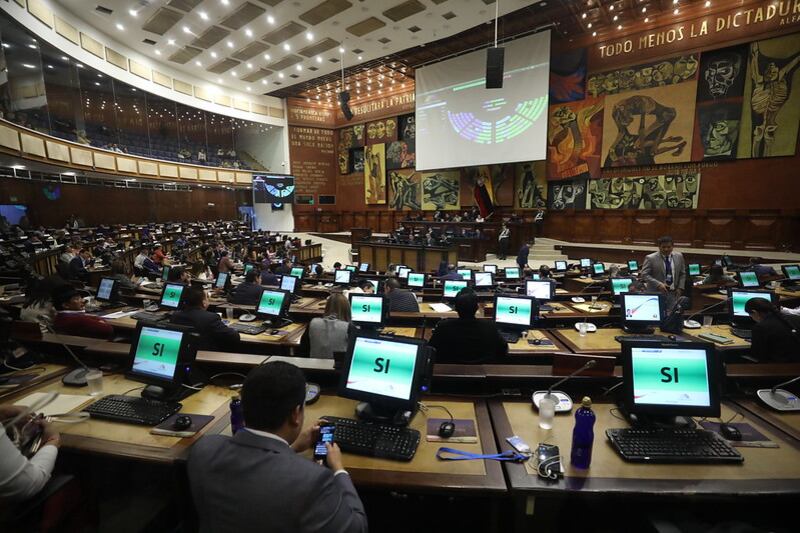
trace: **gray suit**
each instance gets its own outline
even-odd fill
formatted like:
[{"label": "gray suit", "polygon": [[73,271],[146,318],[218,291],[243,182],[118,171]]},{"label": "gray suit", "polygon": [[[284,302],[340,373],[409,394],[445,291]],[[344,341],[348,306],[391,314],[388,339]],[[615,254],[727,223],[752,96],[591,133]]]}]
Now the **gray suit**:
[{"label": "gray suit", "polygon": [[[648,291],[658,292],[659,283],[666,283],[666,270],[664,260],[659,251],[646,256],[640,275],[641,279],[645,282]],[[673,251],[671,255],[672,259],[673,283],[673,288],[684,290],[686,283],[686,269],[684,259],[681,253]]]},{"label": "gray suit", "polygon": [[314,532],[367,532],[367,520],[363,506],[349,476],[345,474],[334,476],[330,470],[296,454],[289,446],[277,440],[241,430],[233,437],[218,435],[202,437],[192,448],[188,462],[188,474],[201,532],[282,532],[291,533]]}]

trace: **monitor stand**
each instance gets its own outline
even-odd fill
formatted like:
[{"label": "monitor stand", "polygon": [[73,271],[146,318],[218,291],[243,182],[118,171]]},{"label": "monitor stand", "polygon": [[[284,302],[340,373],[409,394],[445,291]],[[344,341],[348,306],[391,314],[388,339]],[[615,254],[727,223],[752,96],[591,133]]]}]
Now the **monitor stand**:
[{"label": "monitor stand", "polygon": [[178,402],[186,398],[199,391],[191,388],[181,386],[175,387],[164,387],[156,385],[148,385],[142,390],[141,397],[164,402]]},{"label": "monitor stand", "polygon": [[363,421],[394,425],[402,427],[408,426],[416,413],[416,405],[412,410],[408,410],[401,408],[394,408],[379,404],[372,404],[368,402],[360,402],[356,407],[355,414],[358,419]]},{"label": "monitor stand", "polygon": [[696,425],[692,417],[686,416],[656,415],[649,415],[632,413],[628,412],[624,406],[620,405],[619,410],[632,427],[637,428],[653,428],[676,429],[694,429]]},{"label": "monitor stand", "polygon": [[288,325],[293,323],[291,319],[280,317],[275,317],[266,320],[263,324],[265,327],[269,327],[275,329],[282,327],[288,326]]},{"label": "monitor stand", "polygon": [[651,326],[635,325],[624,325],[622,329],[624,332],[632,334],[644,335],[653,334],[655,330]]}]

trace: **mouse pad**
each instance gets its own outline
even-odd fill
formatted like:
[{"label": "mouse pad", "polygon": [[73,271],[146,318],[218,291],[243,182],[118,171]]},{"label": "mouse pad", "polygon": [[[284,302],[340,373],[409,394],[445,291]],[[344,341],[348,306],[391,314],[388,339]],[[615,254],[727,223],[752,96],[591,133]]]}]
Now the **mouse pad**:
[{"label": "mouse pad", "polygon": [[[213,420],[215,416],[184,413],[180,412],[172,415],[163,422],[151,430],[151,433],[155,434],[171,436],[177,436],[182,437],[188,434],[195,434]],[[192,420],[192,425],[184,430],[178,430],[174,428],[175,419],[179,416],[190,416]]]},{"label": "mouse pad", "polygon": [[445,439],[438,435],[440,425],[444,422],[449,422],[450,418],[430,418],[427,422],[427,434],[426,438],[428,442],[445,442],[468,443],[478,443],[475,421],[470,419],[454,419],[455,431],[452,437]]},{"label": "mouse pad", "polygon": [[[741,434],[741,440],[737,441],[726,441],[730,444],[735,447],[779,448],[778,444],[772,441],[748,423],[733,423],[728,424],[738,429]],[[701,428],[721,435],[720,428],[720,422],[700,421]]]}]

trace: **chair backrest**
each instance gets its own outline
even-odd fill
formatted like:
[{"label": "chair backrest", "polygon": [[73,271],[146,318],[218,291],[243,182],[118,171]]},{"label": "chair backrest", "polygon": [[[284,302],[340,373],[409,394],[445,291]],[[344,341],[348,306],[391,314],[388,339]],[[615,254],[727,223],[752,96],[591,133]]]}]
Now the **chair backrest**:
[{"label": "chair backrest", "polygon": [[596,364],[592,367],[585,370],[582,375],[592,376],[609,377],[614,376],[614,368],[616,357],[612,356],[606,356],[578,354],[556,353],[553,358],[553,365],[552,374],[555,376],[566,376],[577,370],[591,360],[595,360]]}]

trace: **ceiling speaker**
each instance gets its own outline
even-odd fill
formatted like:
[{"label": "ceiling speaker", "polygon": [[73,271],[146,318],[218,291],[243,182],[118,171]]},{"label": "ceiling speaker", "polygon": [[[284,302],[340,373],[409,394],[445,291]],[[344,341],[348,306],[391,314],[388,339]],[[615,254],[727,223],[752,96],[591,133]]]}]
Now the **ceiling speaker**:
[{"label": "ceiling speaker", "polygon": [[341,110],[347,120],[351,120],[354,116],[349,106],[350,95],[349,91],[343,91],[338,94],[339,103]]},{"label": "ceiling speaker", "polygon": [[486,78],[486,88],[488,89],[503,88],[504,59],[504,48],[500,47],[491,47],[487,49]]}]

